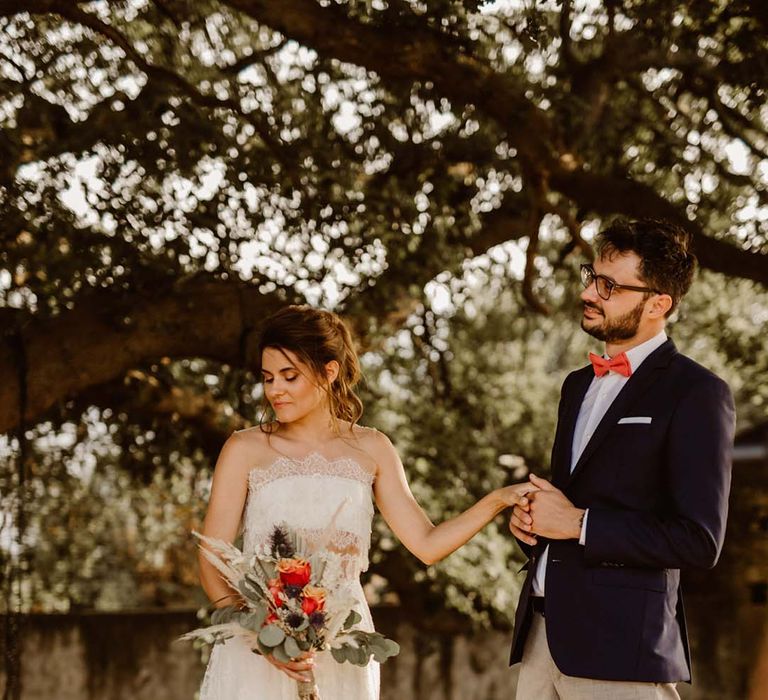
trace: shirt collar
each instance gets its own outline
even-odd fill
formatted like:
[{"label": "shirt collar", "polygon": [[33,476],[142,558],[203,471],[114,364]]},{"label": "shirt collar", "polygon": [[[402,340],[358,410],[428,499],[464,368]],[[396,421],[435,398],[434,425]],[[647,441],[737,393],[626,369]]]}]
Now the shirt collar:
[{"label": "shirt collar", "polygon": [[654,351],[666,342],[668,336],[663,329],[660,333],[646,341],[626,351],[626,355],[629,361],[632,372],[635,372],[646,358]]}]

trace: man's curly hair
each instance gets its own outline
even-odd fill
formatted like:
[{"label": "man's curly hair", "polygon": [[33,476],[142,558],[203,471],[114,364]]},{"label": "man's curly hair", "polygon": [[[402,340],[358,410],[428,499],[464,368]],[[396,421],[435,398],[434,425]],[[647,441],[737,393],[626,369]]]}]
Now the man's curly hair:
[{"label": "man's curly hair", "polygon": [[692,282],[697,263],[696,258],[691,251],[691,235],[679,226],[666,221],[647,218],[636,220],[619,219],[597,235],[596,243],[598,258],[610,259],[615,256],[631,252],[639,256],[640,263],[638,272],[645,284],[658,292],[668,294],[673,300],[668,316],[676,308],[689,289]]}]

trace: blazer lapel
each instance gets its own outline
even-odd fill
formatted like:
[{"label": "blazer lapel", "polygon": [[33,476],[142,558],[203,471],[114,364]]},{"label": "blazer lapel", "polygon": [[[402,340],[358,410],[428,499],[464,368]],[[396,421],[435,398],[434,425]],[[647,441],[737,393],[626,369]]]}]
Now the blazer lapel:
[{"label": "blazer lapel", "polygon": [[640,367],[631,376],[625,384],[616,398],[606,412],[583,451],[568,480],[572,480],[582,469],[591,456],[603,441],[631,403],[645,392],[658,378],[657,370],[667,366],[677,351],[672,340],[668,339],[641,363]]},{"label": "blazer lapel", "polygon": [[559,488],[565,485],[569,479],[572,454],[573,438],[575,426],[582,403],[594,376],[594,371],[590,365],[577,371],[572,381],[572,386],[564,397],[565,405],[561,424],[558,428],[559,440],[552,469],[553,484]]}]

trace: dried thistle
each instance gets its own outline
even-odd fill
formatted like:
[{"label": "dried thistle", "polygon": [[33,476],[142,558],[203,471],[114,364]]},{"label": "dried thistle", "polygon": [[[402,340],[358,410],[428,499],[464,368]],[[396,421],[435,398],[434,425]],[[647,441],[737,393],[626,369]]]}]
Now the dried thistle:
[{"label": "dried thistle", "polygon": [[276,525],[270,535],[269,543],[272,556],[277,559],[284,558],[290,558],[295,556],[295,550],[288,533],[284,527],[280,525]]}]

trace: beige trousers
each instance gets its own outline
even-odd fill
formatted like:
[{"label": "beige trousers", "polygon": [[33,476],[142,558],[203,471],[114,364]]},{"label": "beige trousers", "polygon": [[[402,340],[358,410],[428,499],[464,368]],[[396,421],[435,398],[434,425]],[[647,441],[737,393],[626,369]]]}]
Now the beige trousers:
[{"label": "beige trousers", "polygon": [[538,613],[534,613],[531,627],[525,644],[517,689],[516,700],[679,700],[679,696],[675,688],[675,684],[614,681],[596,680],[565,675],[559,671],[551,656],[547,642],[544,618]]}]

